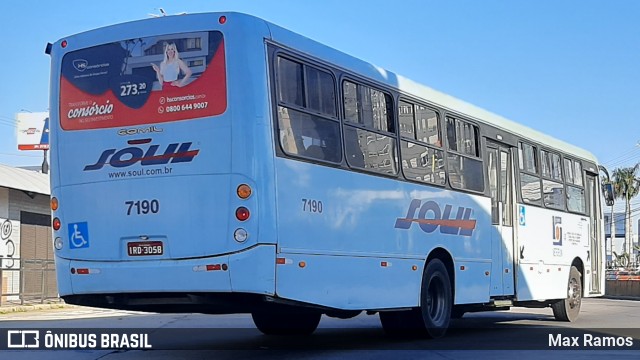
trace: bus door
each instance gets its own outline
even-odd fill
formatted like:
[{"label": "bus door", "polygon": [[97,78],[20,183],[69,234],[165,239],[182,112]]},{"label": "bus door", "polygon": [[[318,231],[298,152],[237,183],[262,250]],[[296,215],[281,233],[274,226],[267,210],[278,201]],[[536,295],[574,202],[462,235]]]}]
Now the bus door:
[{"label": "bus door", "polygon": [[492,249],[491,296],[514,295],[514,236],[513,219],[514,215],[513,176],[512,152],[514,148],[508,145],[495,142],[487,139],[487,163],[491,196],[492,209],[491,214],[493,227],[492,232]]},{"label": "bus door", "polygon": [[603,268],[599,265],[603,261],[602,246],[600,239],[600,219],[599,198],[597,185],[598,183],[596,175],[586,172],[586,196],[588,203],[590,227],[589,231],[590,245],[587,262],[591,269],[590,283],[591,282],[590,292],[594,293],[598,293],[601,291],[600,287],[602,274],[600,272]]}]

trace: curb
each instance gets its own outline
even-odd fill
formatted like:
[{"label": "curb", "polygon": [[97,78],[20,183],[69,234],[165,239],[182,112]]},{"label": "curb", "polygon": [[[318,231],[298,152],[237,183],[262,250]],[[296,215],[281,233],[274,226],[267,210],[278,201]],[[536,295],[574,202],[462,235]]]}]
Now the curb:
[{"label": "curb", "polygon": [[640,297],[636,296],[632,296],[616,295],[605,295],[601,298],[616,300],[631,300],[640,301]]},{"label": "curb", "polygon": [[0,315],[5,314],[27,312],[35,311],[52,310],[68,308],[72,308],[76,306],[71,305],[61,302],[59,303],[40,304],[30,305],[3,306],[0,307]]}]

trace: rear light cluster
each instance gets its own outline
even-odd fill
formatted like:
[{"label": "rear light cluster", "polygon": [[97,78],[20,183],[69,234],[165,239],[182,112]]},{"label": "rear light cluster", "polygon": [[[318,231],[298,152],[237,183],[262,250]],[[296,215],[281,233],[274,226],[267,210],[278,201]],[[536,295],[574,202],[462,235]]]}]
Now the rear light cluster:
[{"label": "rear light cluster", "polygon": [[83,275],[96,274],[100,274],[101,272],[101,270],[99,269],[83,268],[71,268],[70,270],[71,274],[76,275]]},{"label": "rear light cluster", "polygon": [[[252,194],[252,190],[250,186],[246,184],[242,184],[237,187],[236,195],[242,200],[247,200]],[[241,206],[236,209],[235,214],[237,221],[243,222],[249,219],[251,215],[250,211],[246,206]],[[246,241],[249,235],[245,229],[241,228],[237,228],[234,232],[234,238],[237,242],[242,243]]]},{"label": "rear light cluster", "polygon": [[[61,229],[62,225],[61,221],[60,220],[56,215],[55,217],[55,211],[57,211],[59,207],[59,203],[57,198],[56,197],[52,197],[50,203],[51,209],[53,213],[54,217],[52,221],[52,227],[54,231],[57,231]],[[61,237],[56,236],[54,240],[54,248],[57,250],[61,250],[63,247],[64,243]]]},{"label": "rear light cluster", "polygon": [[229,265],[222,263],[224,264],[216,264],[198,265],[193,267],[193,271],[196,272],[200,272],[221,271],[227,271],[229,267],[227,266]]}]

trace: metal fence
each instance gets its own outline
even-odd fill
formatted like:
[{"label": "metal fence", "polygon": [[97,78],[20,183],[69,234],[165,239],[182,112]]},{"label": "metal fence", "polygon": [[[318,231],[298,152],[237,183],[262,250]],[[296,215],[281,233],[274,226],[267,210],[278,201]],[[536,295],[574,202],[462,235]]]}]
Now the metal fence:
[{"label": "metal fence", "polygon": [[61,301],[58,295],[54,261],[47,259],[30,259],[8,258],[0,258],[0,306],[57,302]]}]

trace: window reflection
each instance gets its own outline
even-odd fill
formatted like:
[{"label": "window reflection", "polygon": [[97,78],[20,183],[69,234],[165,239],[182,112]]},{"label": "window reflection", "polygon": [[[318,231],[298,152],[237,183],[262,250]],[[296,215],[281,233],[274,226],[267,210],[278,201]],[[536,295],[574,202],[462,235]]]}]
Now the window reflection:
[{"label": "window reflection", "polygon": [[457,154],[448,154],[449,174],[450,183],[453,188],[464,189],[476,191],[484,191],[484,179],[482,163],[480,160],[468,158]]},{"label": "window reflection", "polygon": [[416,139],[429,144],[437,146],[441,146],[438,117],[436,112],[421,105],[416,105]]},{"label": "window reflection", "polygon": [[523,173],[521,173],[520,176],[521,191],[524,203],[540,204],[541,198],[541,187],[540,180],[538,177]]},{"label": "window reflection", "polygon": [[443,151],[434,149],[421,145],[416,144],[406,141],[401,141],[401,149],[402,165],[403,171],[407,179],[440,185],[444,185],[445,181],[445,177],[444,158]]},{"label": "window reflection", "polygon": [[280,140],[282,148],[288,155],[297,155],[315,159],[333,162],[339,162],[342,156],[341,151],[339,129],[339,125],[336,121],[328,120],[312,115],[283,107],[278,107],[278,116],[280,132]]},{"label": "window reflection", "polygon": [[392,111],[393,107],[391,96],[381,91],[362,85],[357,85],[348,81],[344,81],[343,84],[345,121],[360,125],[371,129],[388,132],[394,132],[393,119]]},{"label": "window reflection", "polygon": [[585,193],[584,189],[571,186],[567,186],[567,207],[569,211],[581,213],[586,213],[586,208]]},{"label": "window reflection", "polygon": [[387,136],[356,128],[348,126],[344,127],[345,144],[347,161],[350,166],[380,173],[393,175],[397,173],[397,158],[395,152],[395,139]]},{"label": "window reflection", "polygon": [[564,210],[565,206],[565,197],[564,188],[563,184],[552,181],[547,180],[543,180],[543,190],[544,202],[545,206],[556,209]]}]

